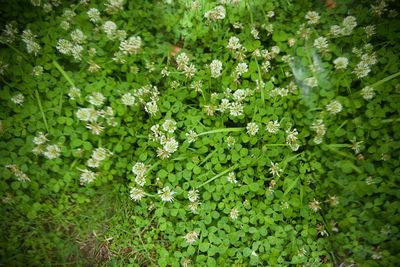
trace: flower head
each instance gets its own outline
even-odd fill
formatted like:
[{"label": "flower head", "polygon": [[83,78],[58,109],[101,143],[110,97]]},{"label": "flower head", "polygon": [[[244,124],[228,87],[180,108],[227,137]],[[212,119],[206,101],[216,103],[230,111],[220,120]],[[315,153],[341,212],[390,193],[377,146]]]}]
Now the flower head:
[{"label": "flower head", "polygon": [[174,199],[174,194],[177,192],[171,191],[171,189],[167,186],[160,191],[158,191],[158,195],[159,195],[162,201],[167,202],[172,202]]}]

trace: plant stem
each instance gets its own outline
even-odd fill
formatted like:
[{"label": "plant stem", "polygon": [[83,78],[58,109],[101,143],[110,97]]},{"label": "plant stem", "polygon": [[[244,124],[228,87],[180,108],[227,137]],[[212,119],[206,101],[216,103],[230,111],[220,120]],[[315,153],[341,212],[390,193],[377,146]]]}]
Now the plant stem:
[{"label": "plant stem", "polygon": [[201,136],[203,135],[216,133],[223,132],[236,132],[241,131],[245,128],[243,127],[240,127],[236,128],[224,128],[212,130],[197,134],[199,135],[197,136]]},{"label": "plant stem", "polygon": [[39,94],[37,90],[38,89],[35,89],[35,93],[39,108],[45,125],[47,132],[49,132],[49,128],[48,126],[46,117],[44,112],[43,109],[40,98]]},{"label": "plant stem", "polygon": [[198,189],[207,184],[222,176],[227,173],[237,168],[237,164],[235,164],[235,165],[216,175],[208,180],[202,184],[196,187],[196,189]]}]

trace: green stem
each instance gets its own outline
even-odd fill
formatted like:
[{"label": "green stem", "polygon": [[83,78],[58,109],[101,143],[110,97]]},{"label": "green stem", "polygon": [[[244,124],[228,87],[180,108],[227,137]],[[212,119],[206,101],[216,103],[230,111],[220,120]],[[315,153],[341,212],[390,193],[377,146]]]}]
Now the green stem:
[{"label": "green stem", "polygon": [[240,127],[238,128],[224,128],[212,130],[197,134],[199,135],[197,136],[200,136],[210,134],[222,132],[238,132],[243,130],[244,128],[245,127]]},{"label": "green stem", "polygon": [[[263,84],[261,72],[258,62],[257,58],[255,58],[256,65],[257,65],[259,80],[260,84]],[[265,106],[265,101],[264,88],[262,88],[264,87],[260,88],[261,94],[261,98],[263,105],[264,108]]]},{"label": "green stem", "polygon": [[46,117],[44,112],[43,109],[40,98],[39,94],[37,90],[38,89],[35,89],[35,93],[39,108],[45,125],[47,132],[49,132],[49,128],[48,126]]},{"label": "green stem", "polygon": [[390,80],[395,78],[396,77],[400,75],[400,72],[398,72],[382,79],[379,81],[378,81],[371,85],[370,86],[374,88]]},{"label": "green stem", "polygon": [[67,81],[71,86],[75,87],[75,85],[71,78],[68,75],[64,70],[58,63],[57,61],[53,60],[53,64],[59,71],[62,75]]},{"label": "green stem", "polygon": [[22,52],[12,45],[8,43],[5,44],[8,46],[23,58],[27,61],[29,62],[29,58]]},{"label": "green stem", "polygon": [[196,187],[196,189],[198,189],[207,184],[222,176],[227,173],[237,168],[237,164],[235,164],[235,165],[216,175],[208,180],[202,184]]}]

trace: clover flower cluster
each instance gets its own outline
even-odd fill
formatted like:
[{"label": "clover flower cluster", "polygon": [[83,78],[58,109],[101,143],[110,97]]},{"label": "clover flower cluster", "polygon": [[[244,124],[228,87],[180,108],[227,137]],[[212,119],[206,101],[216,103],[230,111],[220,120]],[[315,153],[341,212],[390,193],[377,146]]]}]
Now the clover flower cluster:
[{"label": "clover flower cluster", "polygon": [[55,144],[51,145],[45,145],[49,140],[47,139],[47,135],[42,132],[38,132],[36,136],[33,138],[33,142],[36,146],[33,148],[32,152],[36,155],[42,155],[51,160],[57,158],[61,155],[61,149],[56,145]]},{"label": "clover flower cluster", "polygon": [[360,79],[367,76],[371,71],[371,67],[378,63],[377,54],[373,51],[373,47],[371,44],[367,43],[361,49],[355,48],[353,48],[352,52],[358,57],[360,58],[360,61],[356,66],[353,71],[353,73],[358,77],[356,78]]},{"label": "clover flower cluster", "polygon": [[90,170],[86,169],[81,169],[80,179],[80,183],[81,185],[85,185],[91,183],[96,179],[99,174]]},{"label": "clover flower cluster", "polygon": [[320,20],[320,16],[319,13],[318,13],[314,11],[308,11],[305,16],[305,20],[306,19],[308,24],[310,25],[314,25],[318,24]]},{"label": "clover flower cluster", "polygon": [[[298,88],[294,81],[291,81],[288,85],[282,88],[280,87],[276,87],[273,89],[269,91],[269,96],[272,97],[280,96],[281,97],[285,97],[292,93],[296,92]],[[305,80],[305,83],[307,86],[306,82]]]},{"label": "clover flower cluster", "polygon": [[19,93],[15,95],[11,98],[11,101],[16,104],[21,106],[24,102],[25,97],[24,96],[23,94]]},{"label": "clover flower cluster", "polygon": [[286,143],[293,151],[297,151],[298,150],[300,146],[299,141],[297,136],[298,134],[298,132],[296,128],[290,129],[292,128],[290,128],[286,130]]},{"label": "clover flower cluster", "polygon": [[330,29],[330,35],[334,37],[348,36],[352,34],[353,31],[357,25],[357,21],[355,17],[353,16],[348,16],[344,18],[341,24],[342,25],[332,25]]},{"label": "clover flower cluster", "polygon": [[212,61],[209,66],[211,71],[211,77],[216,78],[220,77],[221,76],[222,68],[222,62],[220,60],[216,60],[216,59]]},{"label": "clover flower cluster", "polygon": [[233,93],[231,89],[227,88],[224,93],[220,103],[214,109],[222,113],[229,112],[230,116],[237,117],[243,115],[244,101],[248,101],[247,97],[252,95],[253,91],[249,89],[236,89]]},{"label": "clover flower cluster", "polygon": [[135,91],[133,94],[129,92],[122,95],[121,99],[121,103],[127,106],[132,106],[136,104],[137,103],[144,106],[144,110],[151,116],[154,116],[158,111],[159,110],[157,102],[159,99],[159,94],[160,94],[157,87],[150,84],[145,86],[144,86]]},{"label": "clover flower cluster", "polygon": [[5,43],[12,44],[17,38],[18,32],[19,32],[17,27],[13,24],[11,23],[9,23],[5,25],[0,35],[0,41],[4,42]]},{"label": "clover flower cluster", "polygon": [[127,33],[123,30],[118,30],[118,26],[112,21],[107,21],[102,25],[102,29],[106,35],[109,40],[114,40],[116,39],[122,41],[126,39]]},{"label": "clover flower cluster", "polygon": [[157,156],[162,159],[167,159],[178,149],[179,145],[178,141],[174,137],[174,133],[176,129],[176,122],[171,119],[166,119],[164,123],[161,126],[158,124],[153,125],[150,129],[151,130],[150,139],[159,143],[162,146],[157,148]]},{"label": "clover flower cluster", "polygon": [[314,41],[313,46],[317,49],[322,53],[324,53],[328,51],[328,42],[326,37],[321,37],[323,36],[316,38]]},{"label": "clover flower cluster", "polygon": [[23,182],[29,182],[31,181],[29,177],[22,171],[20,169],[17,165],[13,164],[11,164],[4,166],[7,168],[16,176],[18,181]]},{"label": "clover flower cluster", "polygon": [[176,57],[177,69],[183,72],[186,77],[186,78],[190,79],[194,76],[196,72],[196,68],[194,64],[188,62],[190,61],[189,58],[185,52],[182,52]]},{"label": "clover flower cluster", "polygon": [[[76,113],[77,118],[81,121],[86,122],[86,127],[90,130],[92,134],[99,135],[103,132],[104,128],[103,123],[106,122],[108,126],[116,126],[116,122],[114,117],[114,113],[113,109],[109,106],[107,106],[102,109],[97,109],[94,107],[100,107],[105,103],[106,99],[102,93],[98,92],[94,92],[87,97],[87,101],[92,105],[85,108],[79,108]],[[79,91],[75,91],[75,95],[71,94],[70,90],[70,97],[75,96],[76,97]]]},{"label": "clover flower cluster", "polygon": [[185,241],[189,244],[193,244],[198,238],[198,233],[195,231],[194,231],[187,233],[184,237]]},{"label": "clover flower cluster", "polygon": [[88,160],[87,163],[88,167],[92,168],[96,168],[100,167],[101,162],[103,161],[113,154],[112,152],[105,148],[99,147],[92,151],[92,155],[91,156]]},{"label": "clover flower cluster", "polygon": [[59,39],[57,43],[56,48],[60,53],[69,56],[73,56],[74,60],[78,61],[82,60],[82,54],[84,50],[84,47],[82,46],[86,41],[86,36],[81,30],[77,29],[73,30],[70,34],[71,41],[63,38]]},{"label": "clover flower cluster", "polygon": [[272,66],[271,61],[276,58],[279,54],[281,50],[279,46],[272,46],[270,50],[266,49],[261,49],[263,50],[257,49],[253,51],[252,55],[262,60],[261,65],[261,71],[264,73],[268,73],[272,68]]},{"label": "clover flower cluster", "polygon": [[36,57],[37,55],[41,49],[41,48],[39,44],[36,40],[36,36],[33,34],[31,30],[27,29],[22,32],[21,40],[25,43],[27,51],[30,54],[34,54]]},{"label": "clover flower cluster", "polygon": [[240,42],[239,38],[238,38],[235,36],[230,37],[230,38],[226,47],[234,53],[234,56],[237,60],[242,61],[244,60],[246,56],[245,54],[247,51],[247,50]]},{"label": "clover flower cluster", "polygon": [[319,120],[314,121],[311,126],[310,129],[316,133],[316,135],[313,140],[316,144],[318,144],[322,143],[324,137],[326,133],[326,128],[325,124],[324,124],[322,119],[317,119]]},{"label": "clover flower cluster", "polygon": [[207,11],[204,15],[204,16],[207,20],[214,21],[221,20],[225,18],[226,14],[226,12],[224,6],[220,5],[221,6],[217,6],[211,10]]},{"label": "clover flower cluster", "polygon": [[335,69],[338,70],[346,69],[348,65],[349,62],[347,58],[345,57],[339,57],[337,58],[333,61]]},{"label": "clover flower cluster", "polygon": [[333,100],[328,104],[326,105],[326,109],[329,113],[333,115],[337,114],[341,112],[343,108],[342,104],[337,100]]},{"label": "clover flower cluster", "polygon": [[188,206],[189,210],[193,213],[196,213],[198,209],[201,204],[202,203],[198,200],[200,199],[199,195],[199,191],[197,189],[193,189],[189,191],[188,192],[188,196],[189,202],[190,202]]},{"label": "clover flower cluster", "polygon": [[112,15],[117,13],[123,10],[124,0],[108,0],[107,3],[104,4],[106,8],[105,11],[110,14]]}]

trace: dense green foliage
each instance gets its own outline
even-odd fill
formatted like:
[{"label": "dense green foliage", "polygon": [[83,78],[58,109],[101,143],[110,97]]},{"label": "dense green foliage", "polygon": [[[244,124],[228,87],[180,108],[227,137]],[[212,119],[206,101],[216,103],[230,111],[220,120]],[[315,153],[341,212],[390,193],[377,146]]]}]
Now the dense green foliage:
[{"label": "dense green foliage", "polygon": [[133,1],[114,0],[100,1],[18,0],[2,6],[0,46],[0,192],[2,203],[0,211],[0,265],[9,266],[109,265],[114,266],[316,266],[395,266],[399,263],[400,181],[400,88],[399,84],[400,24],[396,1],[337,1],[335,8],[327,8],[322,1],[260,0],[191,1],[187,0]]}]

